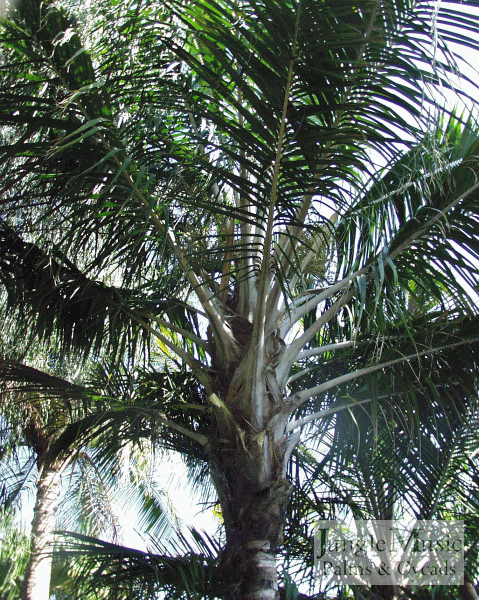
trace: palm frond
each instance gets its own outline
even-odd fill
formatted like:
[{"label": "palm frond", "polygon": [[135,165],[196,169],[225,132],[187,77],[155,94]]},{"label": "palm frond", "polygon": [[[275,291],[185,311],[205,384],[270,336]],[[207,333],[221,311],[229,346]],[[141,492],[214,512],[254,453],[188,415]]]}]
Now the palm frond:
[{"label": "palm frond", "polygon": [[18,600],[23,579],[23,575],[27,565],[30,542],[29,538],[19,525],[10,511],[0,510],[0,593],[4,600]]},{"label": "palm frond", "polygon": [[90,590],[106,590],[106,598],[122,598],[132,594],[139,598],[151,598],[158,590],[163,590],[172,598],[186,598],[193,593],[202,598],[215,598],[220,591],[219,582],[217,578],[217,549],[208,538],[192,530],[193,540],[180,536],[177,543],[181,549],[181,555],[146,553],[104,542],[83,535],[64,533],[64,539],[59,555],[59,560],[80,559],[76,581],[83,580],[83,585],[78,587],[78,597]]}]

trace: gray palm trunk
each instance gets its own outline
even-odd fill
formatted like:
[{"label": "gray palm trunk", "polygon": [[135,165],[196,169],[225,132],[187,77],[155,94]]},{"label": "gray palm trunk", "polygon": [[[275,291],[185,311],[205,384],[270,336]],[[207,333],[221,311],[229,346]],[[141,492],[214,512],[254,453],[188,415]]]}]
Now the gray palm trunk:
[{"label": "gray palm trunk", "polygon": [[31,550],[30,559],[26,571],[20,600],[48,600],[50,596],[50,588],[56,515],[59,503],[61,483],[61,474],[65,465],[53,461],[44,463],[41,468],[37,486],[37,494],[32,523],[31,544]]},{"label": "gray palm trunk", "polygon": [[228,351],[217,352],[213,360],[218,377],[214,385],[215,390],[210,398],[217,428],[210,436],[210,470],[222,507],[227,542],[221,566],[229,597],[246,600],[279,599],[276,551],[281,542],[287,504],[291,485],[285,476],[288,451],[286,440],[287,409],[283,401],[285,394],[278,383],[275,369],[285,344],[274,334],[268,336],[262,353],[253,348],[250,337],[253,327],[245,318],[236,317],[229,322],[237,342],[229,348],[229,355],[236,357],[231,361],[225,361]]},{"label": "gray palm trunk", "polygon": [[272,446],[270,436],[266,436],[260,442],[255,435],[250,436],[248,443],[243,439],[225,439],[220,442],[215,457],[211,461],[211,471],[220,499],[223,513],[227,542],[222,564],[228,589],[231,598],[258,599],[271,599],[278,598],[278,581],[276,565],[276,550],[282,539],[285,511],[291,484],[283,477],[281,460],[282,450],[281,445]]},{"label": "gray palm trunk", "polygon": [[[294,324],[303,306],[296,313],[279,304],[268,268],[263,268],[253,286],[254,274],[240,282],[236,295],[210,305],[209,345],[211,352],[211,370],[215,375],[206,385],[214,425],[205,444],[209,451],[211,475],[222,507],[227,542],[221,561],[222,577],[227,589],[227,597],[236,600],[271,600],[279,598],[276,553],[281,544],[291,484],[286,477],[286,467],[292,452],[299,440],[297,429],[301,424],[322,416],[323,411],[292,422],[291,417],[296,408],[315,393],[334,385],[337,379],[292,395],[288,394],[288,382],[291,366],[319,325],[319,320],[300,338],[288,344],[283,339]],[[257,289],[266,288],[263,295],[248,294],[248,286]],[[353,373],[339,378],[347,380],[358,375]],[[243,297],[249,301],[241,303],[234,300]],[[339,301],[334,308],[342,306]]]}]

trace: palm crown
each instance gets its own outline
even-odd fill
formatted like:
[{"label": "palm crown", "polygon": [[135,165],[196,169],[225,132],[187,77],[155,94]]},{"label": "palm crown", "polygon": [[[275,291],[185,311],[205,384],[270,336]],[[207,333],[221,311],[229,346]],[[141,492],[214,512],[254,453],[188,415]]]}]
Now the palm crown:
[{"label": "palm crown", "polygon": [[228,2],[107,3],[98,8],[96,24],[82,20],[90,35],[80,41],[78,19],[52,3],[23,0],[3,25],[1,116],[3,126],[0,278],[6,289],[6,310],[33,338],[54,340],[65,354],[79,350],[86,357],[104,352],[129,361],[155,341],[168,357],[197,380],[196,401],[162,401],[154,408],[168,444],[184,443],[207,463],[221,504],[227,539],[220,566],[226,595],[243,598],[268,597],[278,589],[274,555],[280,544],[290,489],[287,467],[304,427],[342,411],[369,411],[373,419],[384,404],[418,422],[450,404],[459,415],[467,414],[475,391],[477,316],[478,137],[474,118],[446,112],[440,92],[454,90],[461,63],[449,43],[477,48],[475,17],[462,10],[461,2],[299,0]]}]

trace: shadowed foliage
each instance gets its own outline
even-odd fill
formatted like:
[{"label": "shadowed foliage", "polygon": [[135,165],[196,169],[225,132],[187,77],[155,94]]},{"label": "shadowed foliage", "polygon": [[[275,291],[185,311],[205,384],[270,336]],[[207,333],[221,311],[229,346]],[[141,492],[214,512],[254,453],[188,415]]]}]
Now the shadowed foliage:
[{"label": "shadowed foliage", "polygon": [[[312,583],[312,531],[315,515],[390,516],[401,510],[416,517],[465,516],[469,535],[476,520],[476,437],[466,423],[476,422],[478,323],[479,134],[474,70],[464,61],[465,51],[477,52],[479,2],[412,0],[167,0],[163,3],[113,0],[87,6],[47,1],[21,0],[1,24],[0,99],[0,272],[6,339],[21,340],[30,349],[49,343],[62,362],[75,357],[99,365],[91,381],[79,386],[8,360],[1,365],[5,380],[58,406],[63,428],[47,448],[53,458],[81,439],[109,457],[119,440],[149,438],[159,448],[181,452],[197,485],[205,483],[205,500],[220,508],[224,534],[216,542],[195,533],[169,548],[152,539],[152,552],[141,554],[80,535],[67,541],[63,556],[90,555],[77,570],[70,596],[97,591],[105,597],[191,597],[245,599],[297,597],[297,585]],[[340,594],[389,599],[398,591],[366,588],[336,591]],[[472,533],[467,576],[474,580],[477,559]],[[82,413],[73,419],[68,402]]]}]

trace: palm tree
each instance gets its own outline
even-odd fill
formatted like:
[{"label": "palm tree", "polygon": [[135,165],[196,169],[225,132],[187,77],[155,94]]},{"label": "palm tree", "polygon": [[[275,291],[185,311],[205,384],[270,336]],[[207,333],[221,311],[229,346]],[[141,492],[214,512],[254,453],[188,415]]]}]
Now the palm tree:
[{"label": "palm tree", "polygon": [[[60,588],[52,582],[51,574],[54,557],[55,531],[60,528],[98,536],[119,542],[122,529],[111,503],[115,497],[118,506],[137,506],[142,516],[144,527],[157,535],[167,537],[172,527],[172,516],[163,501],[162,495],[149,483],[151,471],[147,449],[151,428],[140,425],[135,414],[131,419],[127,407],[120,413],[108,403],[108,396],[103,394],[100,403],[87,389],[18,362],[2,360],[0,368],[4,384],[1,406],[5,427],[0,466],[3,477],[2,504],[6,512],[7,529],[12,520],[12,509],[22,510],[22,497],[28,491],[34,500],[31,540],[20,595],[15,595],[15,589],[6,589],[16,598],[41,600],[50,598],[50,589]],[[108,373],[108,391],[116,390],[117,402],[121,400],[120,388],[126,380]],[[18,552],[12,545],[23,534],[19,530],[12,543],[5,544],[7,557],[9,547]],[[12,585],[13,572],[4,583]],[[96,370],[106,376],[101,364]],[[125,427],[122,422],[125,417],[129,420]],[[63,509],[57,513],[60,503]]]},{"label": "palm tree", "polygon": [[8,509],[19,503],[22,492],[34,488],[35,503],[31,537],[30,559],[27,561],[21,598],[32,599],[36,593],[38,598],[49,598],[50,575],[56,514],[60,497],[61,477],[73,458],[74,445],[65,452],[51,452],[52,445],[67,423],[69,415],[65,407],[61,410],[51,402],[40,402],[38,397],[29,390],[16,389],[7,383],[8,379],[17,378],[15,371],[26,371],[25,376],[33,375],[45,377],[43,373],[22,365],[8,362],[2,360],[2,379],[4,383],[2,391],[2,416],[7,434],[4,442],[3,471],[9,475],[4,478],[3,493],[3,504]]},{"label": "palm tree", "polygon": [[[306,426],[358,406],[370,406],[373,415],[396,402],[413,422],[421,417],[414,400],[417,386],[428,386],[432,404],[445,391],[461,396],[455,410],[463,416],[476,392],[478,213],[478,137],[474,117],[449,115],[443,106],[449,93],[473,105],[472,96],[460,90],[463,48],[478,49],[477,1],[470,2],[414,0],[277,0],[268,2],[216,0],[101,3],[91,21],[49,2],[23,0],[2,24],[1,167],[0,277],[6,291],[6,309],[18,331],[40,340],[56,339],[64,355],[79,350],[87,358],[103,352],[120,361],[156,344],[200,389],[199,400],[163,403],[159,440],[170,448],[180,442],[207,464],[221,507],[226,537],[218,568],[221,596],[233,598],[278,598],[277,552],[280,547],[291,488],[287,466]],[[461,378],[445,381],[451,356],[461,365]]]}]

